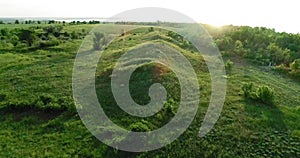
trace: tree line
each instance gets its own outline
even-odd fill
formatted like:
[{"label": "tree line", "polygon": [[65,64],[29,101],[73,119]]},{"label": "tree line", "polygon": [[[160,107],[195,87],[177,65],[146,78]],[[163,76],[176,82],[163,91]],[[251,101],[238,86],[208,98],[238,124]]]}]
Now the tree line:
[{"label": "tree line", "polygon": [[88,32],[84,29],[80,31],[73,31],[69,32],[64,30],[62,25],[49,25],[47,26],[36,26],[28,28],[17,28],[11,29],[3,28],[5,29],[0,29],[0,50],[21,50],[34,48],[36,49],[49,47],[58,45],[63,42],[67,40],[78,39],[83,39]]},{"label": "tree line", "polygon": [[96,21],[98,20],[84,21],[74,21],[68,22],[64,21],[50,20],[21,20],[16,19],[14,22],[6,22],[2,20],[0,20],[0,24],[68,24],[72,25],[89,24],[96,24],[105,23],[107,22]]},{"label": "tree line", "polygon": [[229,25],[221,28],[217,28],[209,26],[205,26],[215,40],[216,45],[217,45],[224,56],[239,56],[243,57],[249,61],[262,66],[271,66],[280,72],[288,74],[300,80],[300,67],[297,65],[300,65],[300,34],[295,34],[283,32],[277,32],[273,29],[262,27],[236,26]]}]

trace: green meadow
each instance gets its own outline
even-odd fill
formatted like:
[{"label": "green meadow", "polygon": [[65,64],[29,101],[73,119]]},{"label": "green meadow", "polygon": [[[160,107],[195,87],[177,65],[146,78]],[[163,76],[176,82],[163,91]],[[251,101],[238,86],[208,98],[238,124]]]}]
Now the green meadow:
[{"label": "green meadow", "polygon": [[121,151],[110,147],[100,141],[89,132],[81,120],[76,110],[72,92],[72,78],[73,66],[77,52],[86,36],[95,37],[90,31],[96,26],[109,27],[122,24],[85,24],[55,23],[53,24],[0,24],[0,157],[121,157],[229,157],[300,157],[300,34],[276,33],[273,29],[242,26],[226,26],[219,28],[203,25],[211,35],[223,58],[227,75],[222,77],[227,78],[227,89],[225,103],[219,119],[213,129],[205,137],[199,137],[198,133],[209,104],[211,91],[210,73],[202,56],[191,43],[176,33],[153,26],[146,26],[121,34],[104,49],[95,74],[96,88],[97,95],[105,112],[114,123],[126,129],[138,132],[143,132],[158,129],[169,122],[176,114],[180,100],[180,84],[174,72],[166,66],[153,62],[143,65],[134,71],[130,79],[129,89],[134,102],[145,106],[150,100],[148,93],[149,87],[155,83],[161,83],[169,93],[162,109],[152,117],[142,118],[129,115],[118,106],[112,94],[111,85],[111,74],[118,59],[128,50],[145,43],[163,43],[176,50],[189,60],[197,75],[200,92],[200,101],[197,113],[189,128],[176,140],[163,148],[152,151],[137,153]]}]

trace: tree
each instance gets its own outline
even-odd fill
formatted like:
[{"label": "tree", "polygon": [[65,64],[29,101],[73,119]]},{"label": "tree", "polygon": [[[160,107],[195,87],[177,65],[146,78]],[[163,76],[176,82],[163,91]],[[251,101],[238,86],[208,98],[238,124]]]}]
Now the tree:
[{"label": "tree", "polygon": [[0,24],[4,24],[5,23],[1,20],[0,19]]},{"label": "tree", "polygon": [[152,28],[151,26],[148,30],[149,32],[153,32],[154,30],[153,26]]},{"label": "tree", "polygon": [[93,45],[94,50],[100,50],[101,49],[101,45],[100,45],[102,40],[103,43],[104,38],[104,34],[103,33],[95,32],[94,31],[94,36],[95,36],[93,40],[94,44]]},{"label": "tree", "polygon": [[15,20],[15,24],[19,24],[20,23],[19,20]]},{"label": "tree", "polygon": [[231,37],[222,37],[224,38],[220,38],[216,40],[216,43],[220,50],[222,51],[226,51],[231,52],[234,46],[234,43]]},{"label": "tree", "polygon": [[29,46],[31,47],[35,40],[36,40],[36,36],[33,31],[29,30],[22,29],[24,30],[21,30],[19,34],[19,38],[21,41],[25,41],[28,45]]},{"label": "tree", "polygon": [[272,63],[276,64],[280,64],[286,62],[290,61],[289,60],[290,52],[288,49],[283,50],[278,46],[274,43],[271,43],[267,48],[266,53],[267,57],[269,57]]},{"label": "tree", "polygon": [[49,26],[42,29],[45,31],[45,32],[48,37],[50,34],[51,34],[55,36],[55,37],[59,37],[63,28],[62,26]]},{"label": "tree", "polygon": [[8,36],[9,34],[9,32],[7,28],[3,29],[1,29],[0,32],[1,35],[4,36]]},{"label": "tree", "polygon": [[242,56],[246,55],[247,51],[244,49],[244,45],[242,41],[238,40],[235,42],[234,53],[237,55],[241,55]]},{"label": "tree", "polygon": [[49,19],[48,24],[55,24],[55,21],[54,20],[50,20]]}]

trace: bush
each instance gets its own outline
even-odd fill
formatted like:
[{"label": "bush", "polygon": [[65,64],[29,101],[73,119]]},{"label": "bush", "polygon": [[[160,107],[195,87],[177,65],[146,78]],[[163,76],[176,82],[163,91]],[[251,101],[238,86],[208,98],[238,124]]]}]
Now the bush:
[{"label": "bush", "polygon": [[270,88],[267,86],[259,86],[254,92],[254,84],[252,83],[244,83],[242,87],[242,88],[244,95],[245,98],[261,102],[262,103],[269,105],[274,105],[274,97],[275,99],[274,91]]},{"label": "bush", "polygon": [[74,31],[72,31],[71,35],[71,39],[79,39],[80,36],[79,33],[78,33]]},{"label": "bush", "polygon": [[149,32],[153,32],[154,30],[153,26],[152,28],[151,26],[148,30]]},{"label": "bush", "polygon": [[254,99],[255,95],[254,91],[253,90],[254,85],[251,81],[251,83],[244,83],[242,86],[243,93],[245,98],[249,98]]},{"label": "bush", "polygon": [[145,121],[141,122],[139,122],[131,124],[130,126],[130,130],[136,132],[146,132],[150,131],[149,127],[144,123]]},{"label": "bush", "polygon": [[38,98],[41,100],[44,105],[46,105],[50,103],[50,102],[54,100],[53,98],[55,98],[53,96],[49,95],[42,95]]},{"label": "bush", "polygon": [[300,70],[300,59],[296,59],[293,63],[290,64],[290,68],[294,71]]},{"label": "bush", "polygon": [[0,49],[9,50],[14,48],[14,45],[11,43],[4,40],[2,41],[0,41]]},{"label": "bush", "polygon": [[40,41],[39,46],[40,48],[44,48],[48,47],[55,46],[59,45],[61,43],[60,40],[59,40],[54,36],[49,36],[49,40],[44,41],[46,40],[44,40]]},{"label": "bush", "polygon": [[4,101],[6,98],[7,97],[6,94],[1,94],[0,92],[0,102]]},{"label": "bush", "polygon": [[298,71],[291,71],[289,74],[294,78],[299,81],[300,81],[300,70],[296,70]]},{"label": "bush", "polygon": [[57,102],[62,108],[66,109],[70,112],[77,112],[76,109],[73,98],[70,96],[66,96],[59,98]]},{"label": "bush", "polygon": [[225,69],[227,74],[231,74],[233,66],[233,62],[229,59],[229,61],[228,59],[225,65]]},{"label": "bush", "polygon": [[23,29],[22,30],[21,29],[18,37],[21,42],[23,42],[23,41],[27,43],[29,47],[31,47],[33,43],[37,40],[37,37],[34,31],[33,30],[29,30]]},{"label": "bush", "polygon": [[285,74],[286,74],[291,70],[283,64],[279,64],[281,65],[275,67],[275,70],[280,73]]},{"label": "bush", "polygon": [[261,86],[257,89],[256,93],[258,101],[259,100],[263,103],[270,105],[273,105],[274,103],[274,91],[270,88],[267,86]]},{"label": "bush", "polygon": [[50,26],[43,28],[44,32],[48,35],[46,36],[50,35],[54,35],[55,37],[59,37],[61,33],[61,32],[63,29],[63,27],[61,26]]},{"label": "bush", "polygon": [[58,99],[55,97],[51,95],[47,94],[42,94],[36,102],[37,102],[36,104],[36,108],[41,109],[39,110],[50,111],[62,111],[66,109],[66,108],[62,106],[58,103]]},{"label": "bush", "polygon": [[18,109],[19,110],[26,110],[30,109],[34,107],[34,100],[30,99],[28,100],[11,100],[7,102],[6,101],[6,105],[9,109],[14,110]]},{"label": "bush", "polygon": [[285,66],[287,65],[282,64],[278,66],[275,67],[275,70],[280,73],[283,74],[288,75],[288,76],[297,80],[300,81],[300,59],[297,59],[288,66],[290,67]]}]

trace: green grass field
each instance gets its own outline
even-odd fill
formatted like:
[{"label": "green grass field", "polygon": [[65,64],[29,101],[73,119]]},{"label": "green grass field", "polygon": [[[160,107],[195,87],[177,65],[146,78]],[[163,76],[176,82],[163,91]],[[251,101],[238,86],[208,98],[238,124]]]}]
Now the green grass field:
[{"label": "green grass field", "polygon": [[[246,157],[300,157],[300,83],[294,80],[265,67],[255,65],[237,57],[229,57],[234,63],[232,73],[227,76],[227,92],[225,104],[219,120],[212,131],[202,138],[197,136],[209,103],[210,91],[210,76],[202,56],[191,48],[183,48],[177,40],[169,37],[167,31],[155,28],[150,32],[148,28],[133,31],[114,40],[104,52],[97,69],[96,76],[97,96],[101,98],[101,103],[108,116],[117,124],[125,128],[138,131],[144,131],[156,129],[167,123],[176,113],[180,93],[178,80],[172,71],[160,65],[153,63],[144,65],[135,71],[131,79],[130,88],[133,99],[138,103],[143,104],[149,102],[148,89],[151,84],[159,82],[165,86],[169,93],[168,101],[160,112],[149,118],[143,119],[126,114],[117,106],[111,93],[109,76],[117,59],[128,49],[146,42],[163,42],[179,51],[190,61],[197,74],[201,91],[199,108],[196,116],[189,128],[177,139],[172,143],[160,149],[142,153],[131,153],[114,149],[100,142],[86,129],[75,110],[72,95],[72,73],[74,60],[83,38],[65,40],[58,45],[40,49],[0,49],[0,157],[123,157]],[[253,82],[255,86],[266,85],[273,89],[275,93],[275,105],[271,106],[251,100],[245,99],[241,88],[244,82]],[[63,25],[63,31],[70,33],[74,32],[89,31],[96,25]],[[0,25],[0,29],[5,28],[9,29],[34,27],[34,25],[23,25]],[[110,27],[111,24],[107,24],[103,27]],[[158,76],[156,70],[161,72]]]}]

